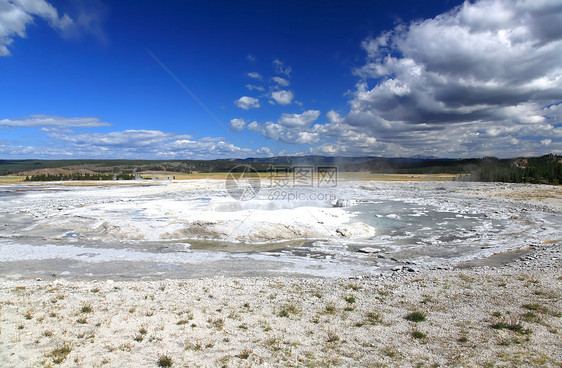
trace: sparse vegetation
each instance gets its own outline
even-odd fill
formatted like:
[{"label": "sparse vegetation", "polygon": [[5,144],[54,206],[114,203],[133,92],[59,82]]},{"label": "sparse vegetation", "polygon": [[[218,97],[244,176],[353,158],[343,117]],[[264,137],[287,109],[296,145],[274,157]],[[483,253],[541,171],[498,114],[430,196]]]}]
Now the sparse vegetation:
[{"label": "sparse vegetation", "polygon": [[356,298],[352,295],[344,297],[344,299],[347,303],[352,304],[356,302]]},{"label": "sparse vegetation", "polygon": [[71,348],[70,346],[65,344],[61,347],[58,347],[52,350],[47,356],[48,356],[52,358],[54,364],[61,364],[66,358],[70,353],[72,349]]},{"label": "sparse vegetation", "polygon": [[185,346],[185,350],[189,350],[198,351],[202,349],[202,346],[200,342],[194,342],[196,343],[190,342],[186,342]]},{"label": "sparse vegetation", "polygon": [[212,326],[218,330],[222,330],[224,326],[224,319],[220,318],[209,318],[208,321]]},{"label": "sparse vegetation", "polygon": [[246,349],[236,355],[237,358],[244,359],[248,359],[252,353],[252,351],[248,349]]},{"label": "sparse vegetation", "polygon": [[472,283],[474,280],[473,278],[468,276],[464,274],[459,274],[459,278],[464,281],[468,283]]},{"label": "sparse vegetation", "polygon": [[412,322],[422,322],[426,320],[426,315],[422,312],[418,311],[414,311],[405,316],[405,319]]},{"label": "sparse vegetation", "polygon": [[161,355],[158,357],[157,364],[160,367],[172,367],[173,362],[171,357],[170,357],[166,355]]},{"label": "sparse vegetation", "polygon": [[328,331],[327,334],[327,340],[325,340],[329,343],[339,342],[340,338],[334,331]]},{"label": "sparse vegetation", "polygon": [[288,317],[292,314],[295,315],[300,313],[300,311],[298,307],[293,304],[286,304],[282,306],[278,314],[279,317]]},{"label": "sparse vegetation", "polygon": [[369,324],[374,325],[382,323],[382,316],[380,313],[374,312],[368,312],[367,315],[367,320]]},{"label": "sparse vegetation", "polygon": [[468,337],[464,334],[462,335],[456,340],[460,343],[464,343],[468,342]]},{"label": "sparse vegetation", "polygon": [[81,313],[91,313],[92,311],[92,309],[90,305],[83,305],[80,310]]},{"label": "sparse vegetation", "polygon": [[327,303],[325,306],[323,313],[326,314],[334,314],[336,311],[336,306],[332,303]]},{"label": "sparse vegetation", "polygon": [[426,334],[418,330],[413,330],[411,334],[412,337],[416,339],[424,339],[426,336]]},{"label": "sparse vegetation", "polygon": [[509,323],[504,321],[500,321],[491,325],[491,328],[495,329],[500,330],[506,329],[520,334],[530,334],[532,330],[526,329],[519,323]]}]

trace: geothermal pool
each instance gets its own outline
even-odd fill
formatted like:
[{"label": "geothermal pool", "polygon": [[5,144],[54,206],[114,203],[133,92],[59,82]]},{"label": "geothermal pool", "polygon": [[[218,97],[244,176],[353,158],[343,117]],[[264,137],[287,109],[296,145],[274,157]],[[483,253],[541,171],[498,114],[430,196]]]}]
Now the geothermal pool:
[{"label": "geothermal pool", "polygon": [[[363,276],[452,266],[464,261],[483,258],[493,254],[561,238],[562,217],[557,208],[489,196],[490,191],[517,190],[517,186],[446,182],[373,182],[343,181],[333,188],[288,188],[280,196],[279,189],[265,186],[252,200],[240,201],[229,196],[222,180],[195,180],[176,182],[92,183],[88,185],[68,183],[9,185],[0,187],[0,278],[51,277],[135,279],[142,278],[183,278],[218,275],[243,276],[292,274],[331,277]],[[346,207],[334,207],[338,200],[345,203]],[[365,253],[364,248],[373,248],[373,253]]]}]

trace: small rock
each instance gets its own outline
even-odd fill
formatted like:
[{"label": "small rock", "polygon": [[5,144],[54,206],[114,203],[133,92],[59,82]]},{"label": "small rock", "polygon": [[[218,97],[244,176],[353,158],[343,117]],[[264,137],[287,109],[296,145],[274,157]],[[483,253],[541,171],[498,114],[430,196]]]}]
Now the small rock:
[{"label": "small rock", "polygon": [[354,200],[350,200],[338,199],[335,204],[334,207],[347,207],[352,206],[356,204],[356,201]]},{"label": "small rock", "polygon": [[360,248],[359,251],[365,253],[377,253],[381,252],[381,249],[374,248],[370,247],[366,247],[364,248]]},{"label": "small rock", "polygon": [[396,271],[394,272],[402,270],[402,266],[396,266],[392,268],[392,271]]}]

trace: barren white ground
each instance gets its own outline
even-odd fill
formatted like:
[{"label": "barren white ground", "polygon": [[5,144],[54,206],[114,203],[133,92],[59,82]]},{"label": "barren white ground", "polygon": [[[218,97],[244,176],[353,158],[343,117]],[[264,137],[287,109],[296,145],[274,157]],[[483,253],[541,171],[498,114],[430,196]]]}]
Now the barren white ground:
[{"label": "barren white ground", "polygon": [[[357,367],[559,367],[562,362],[562,281],[560,262],[550,260],[561,256],[559,245],[550,245],[545,253],[527,265],[516,265],[498,270],[424,271],[416,276],[406,275],[366,280],[308,279],[291,277],[273,278],[212,278],[184,280],[112,282],[6,280],[0,287],[0,358],[4,367],[62,366],[66,367],[157,367],[167,357],[175,367],[325,367],[334,366]],[[420,311],[426,320],[418,322],[408,321],[407,315]]]}]

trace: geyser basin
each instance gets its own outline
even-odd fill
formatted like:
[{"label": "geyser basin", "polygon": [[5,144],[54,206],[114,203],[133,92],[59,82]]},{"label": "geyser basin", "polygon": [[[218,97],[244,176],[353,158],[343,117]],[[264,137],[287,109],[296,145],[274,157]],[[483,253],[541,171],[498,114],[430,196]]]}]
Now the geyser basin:
[{"label": "geyser basin", "polygon": [[[292,273],[325,276],[343,276],[375,274],[406,266],[413,269],[445,266],[507,250],[562,237],[559,230],[561,223],[560,212],[518,202],[485,198],[486,191],[499,189],[490,185],[454,183],[423,183],[345,182],[321,193],[324,198],[351,200],[349,207],[333,208],[332,201],[315,199],[319,193],[316,189],[300,189],[294,192],[303,200],[272,200],[267,187],[252,201],[236,201],[227,196],[222,181],[191,181],[148,186],[139,184],[82,187],[64,186],[65,192],[56,184],[30,190],[0,188],[4,194],[0,206],[0,262],[3,276],[67,275],[77,277],[141,277],[186,277],[217,274],[232,275]],[[360,252],[365,246],[380,250],[376,255]]]}]

